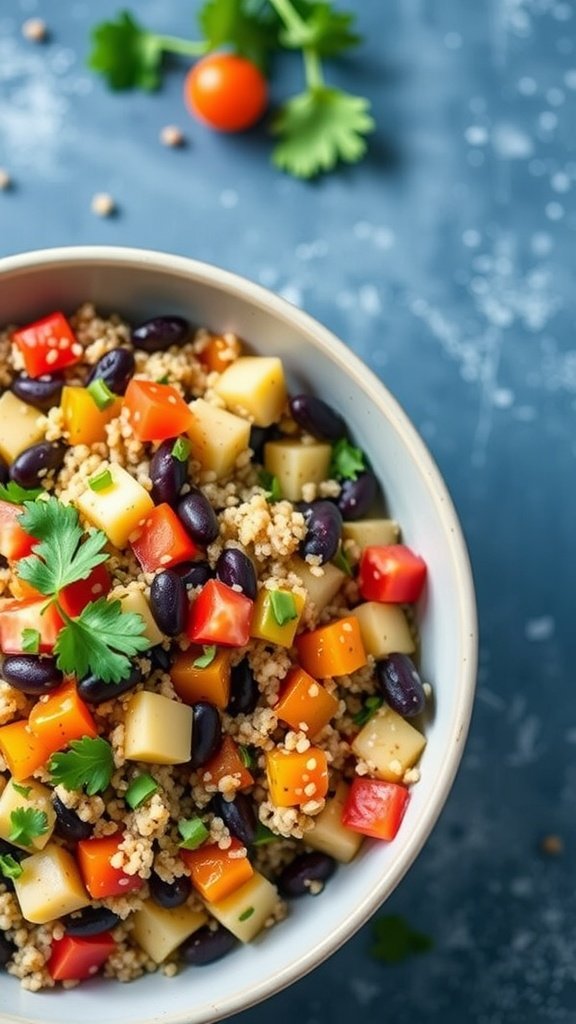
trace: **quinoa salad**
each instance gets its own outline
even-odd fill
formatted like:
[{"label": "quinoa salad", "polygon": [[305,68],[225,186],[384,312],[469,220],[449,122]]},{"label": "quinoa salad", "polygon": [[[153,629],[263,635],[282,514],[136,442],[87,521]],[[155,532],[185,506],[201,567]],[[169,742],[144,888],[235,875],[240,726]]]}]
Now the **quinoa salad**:
[{"label": "quinoa salad", "polygon": [[250,354],[249,340],[196,328],[166,311],[139,325],[99,313],[88,302],[68,318],[58,311],[27,325],[6,325],[0,336],[0,967],[31,991],[78,984],[98,973],[125,982],[159,969],[167,975],[215,961],[283,920],[294,898],[319,896],[339,864],[353,860],[364,841],[392,841],[401,826],[426,740],[423,726],[430,687],[419,676],[414,608],[426,584],[426,563],[400,538],[366,454],[354,441],[342,416],[318,395],[290,393],[280,358]]}]

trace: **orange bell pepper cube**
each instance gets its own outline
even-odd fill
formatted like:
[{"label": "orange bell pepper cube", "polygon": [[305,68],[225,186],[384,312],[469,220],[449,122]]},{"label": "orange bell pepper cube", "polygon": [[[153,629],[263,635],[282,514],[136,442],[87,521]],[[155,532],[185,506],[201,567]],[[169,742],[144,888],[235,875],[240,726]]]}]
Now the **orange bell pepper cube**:
[{"label": "orange bell pepper cube", "polygon": [[55,606],[50,604],[50,598],[44,596],[40,598],[34,597],[22,600],[12,599],[0,599],[0,647],[4,654],[26,653],[23,644],[23,633],[25,629],[35,630],[39,635],[39,653],[51,653],[55,645],[59,633],[63,625],[63,621]]},{"label": "orange bell pepper cube", "polygon": [[277,748],[266,753],[266,767],[270,798],[277,807],[287,807],[304,804],[310,800],[322,800],[328,791],[328,767],[326,755],[322,749],[311,746],[303,753]]},{"label": "orange bell pepper cube", "polygon": [[177,564],[193,560],[199,554],[199,549],[190,537],[173,509],[168,504],[164,503],[155,507],[146,517],[138,536],[131,540],[131,546],[137,559],[145,572],[152,572],[158,569],[165,569]]},{"label": "orange bell pepper cube", "polygon": [[189,607],[188,620],[186,631],[188,637],[193,643],[210,645],[235,646],[241,647],[247,645],[250,640],[254,603],[250,598],[217,580],[209,580]]},{"label": "orange bell pepper cube", "polygon": [[6,762],[12,778],[18,782],[30,777],[36,769],[44,765],[51,753],[39,738],[32,733],[26,720],[22,720],[11,723],[0,728],[0,749]]},{"label": "orange bell pepper cube", "polygon": [[300,663],[305,670],[316,679],[350,674],[366,664],[367,660],[357,619],[353,616],[347,616],[310,632],[301,634],[295,641]]},{"label": "orange bell pepper cube", "polygon": [[62,391],[61,406],[64,425],[68,435],[70,445],[77,445],[82,444],[89,445],[106,441],[106,425],[113,419],[119,417],[122,407],[122,399],[117,397],[101,410],[94,400],[89,390],[79,386],[65,386]]},{"label": "orange bell pepper cube", "polygon": [[396,835],[407,807],[409,792],[405,786],[386,781],[367,778],[356,778],[352,783],[342,813],[342,823],[345,827],[368,836],[389,841]]},{"label": "orange bell pepper cube", "polygon": [[73,618],[80,615],[84,609],[89,603],[107,595],[111,588],[111,579],[106,565],[102,563],[91,570],[87,578],[68,585],[59,593],[59,603],[66,614]]},{"label": "orange bell pepper cube", "polygon": [[112,866],[110,862],[112,858],[117,852],[123,838],[122,833],[116,833],[110,836],[81,840],[77,845],[77,859],[84,883],[88,892],[93,899],[102,899],[123,894],[140,889],[144,884],[144,880],[138,875],[128,875],[121,869]]},{"label": "orange bell pepper cube", "polygon": [[77,340],[69,323],[61,312],[55,312],[14,332],[11,339],[21,352],[27,374],[34,379],[46,374],[51,374],[79,362],[83,354],[83,349]]},{"label": "orange bell pepper cube", "polygon": [[230,366],[232,362],[241,355],[242,349],[240,341],[236,337],[231,335],[226,338],[215,335],[210,338],[206,345],[198,355],[198,359],[206,368],[207,372],[216,372],[221,373]]},{"label": "orange bell pepper cube", "polygon": [[29,728],[51,754],[62,749],[72,740],[87,736],[93,738],[98,734],[95,722],[87,706],[79,696],[73,680],[64,683],[46,698],[40,698],[29,713]]},{"label": "orange bell pepper cube", "polygon": [[194,851],[181,850],[180,855],[190,871],[192,884],[207,902],[216,902],[226,898],[248,881],[253,876],[253,868],[247,857],[238,857],[238,852],[242,849],[242,845],[237,839],[233,839],[230,846],[226,850],[222,850],[215,844],[205,845]]},{"label": "orange bell pepper cube", "polygon": [[127,388],[124,399],[124,404],[128,411],[134,434],[139,441],[153,441],[176,437],[180,434],[185,433],[193,420],[193,416],[188,406],[177,389],[170,385],[141,380],[132,379]]},{"label": "orange bell pepper cube", "polygon": [[240,784],[238,789],[244,789],[254,784],[254,779],[250,772],[241,759],[236,742],[226,734],[218,751],[200,770],[203,781],[208,782],[217,786],[220,780],[227,776],[231,775],[237,778]]},{"label": "orange bell pepper cube", "polygon": [[78,981],[86,979],[95,975],[114,950],[117,944],[110,932],[102,932],[96,935],[84,937],[65,935],[60,939],[53,940],[50,958],[47,964],[49,973],[54,981],[74,980]]},{"label": "orange bell pepper cube", "polygon": [[230,662],[231,652],[227,650],[219,650],[210,664],[203,668],[195,666],[194,662],[202,657],[202,647],[191,647],[187,651],[179,653],[175,658],[170,669],[170,674],[175,691],[184,703],[191,705],[199,701],[207,701],[224,710],[230,701],[230,679],[231,675]]},{"label": "orange bell pepper cube", "polygon": [[411,603],[417,601],[422,593],[427,573],[427,567],[425,561],[406,546],[398,544],[385,546],[368,546],[363,551],[360,560],[358,582],[361,595],[366,601],[378,601],[388,603]]},{"label": "orange bell pepper cube", "polygon": [[319,733],[336,713],[339,706],[339,700],[327,691],[323,686],[299,666],[294,666],[287,674],[278,702],[273,709],[278,718],[296,730],[304,729],[310,738]]},{"label": "orange bell pepper cube", "polygon": [[16,561],[31,554],[33,546],[38,542],[27,533],[19,524],[18,520],[23,511],[22,507],[9,502],[0,500],[0,554],[9,560]]}]

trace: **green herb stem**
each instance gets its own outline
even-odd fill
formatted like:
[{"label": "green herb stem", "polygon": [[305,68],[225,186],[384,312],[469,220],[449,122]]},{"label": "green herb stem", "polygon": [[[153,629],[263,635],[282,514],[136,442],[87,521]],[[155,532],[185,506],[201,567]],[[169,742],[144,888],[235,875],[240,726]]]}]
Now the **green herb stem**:
[{"label": "green herb stem", "polygon": [[306,82],[307,86],[310,90],[319,89],[325,85],[321,62],[317,50],[307,46],[303,51],[303,56]]},{"label": "green herb stem", "polygon": [[300,16],[290,0],[270,0],[270,2],[287,28],[291,28],[296,31],[301,32],[306,29],[306,21]]},{"label": "green herb stem", "polygon": [[206,42],[186,40],[179,37],[159,35],[153,37],[159,48],[163,51],[189,56],[201,56],[207,52]]}]

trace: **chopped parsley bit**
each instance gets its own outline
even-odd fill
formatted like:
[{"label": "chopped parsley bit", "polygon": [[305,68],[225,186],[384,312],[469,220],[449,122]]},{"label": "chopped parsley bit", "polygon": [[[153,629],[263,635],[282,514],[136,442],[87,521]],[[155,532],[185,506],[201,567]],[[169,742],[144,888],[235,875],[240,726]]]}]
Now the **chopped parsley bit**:
[{"label": "chopped parsley bit", "polygon": [[103,411],[115,402],[117,397],[110,389],[103,379],[98,378],[88,385],[87,389],[91,397],[100,411]]},{"label": "chopped parsley bit", "polygon": [[171,453],[174,458],[181,462],[186,462],[191,450],[191,442],[188,440],[179,436],[174,443]]},{"label": "chopped parsley bit", "polygon": [[429,951],[433,945],[432,937],[413,929],[401,915],[388,915],[376,919],[372,926],[372,935],[375,942],[370,951],[373,957],[385,963],[398,963],[415,954],[421,954]]},{"label": "chopped parsley bit", "polygon": [[258,821],[254,839],[252,845],[255,846],[262,846],[277,841],[281,838],[274,833],[266,826]]},{"label": "chopped parsley bit", "polygon": [[259,475],[259,483],[265,490],[267,499],[271,502],[277,502],[282,500],[282,493],[278,477],[272,474],[266,470],[262,470]]},{"label": "chopped parsley bit", "polygon": [[194,667],[202,669],[207,667],[215,660],[217,649],[216,645],[203,645],[203,653],[196,658],[193,662]]},{"label": "chopped parsley bit", "polygon": [[238,745],[238,752],[241,760],[244,766],[249,769],[255,767],[255,760],[254,756],[248,746],[242,745]]},{"label": "chopped parsley bit", "polygon": [[359,726],[364,726],[373,716],[376,712],[384,703],[383,697],[374,695],[367,698],[361,710],[353,716],[354,723]]},{"label": "chopped parsley bit", "polygon": [[9,879],[16,879],[20,877],[23,871],[21,864],[10,854],[0,855],[0,874]]},{"label": "chopped parsley bit", "polygon": [[130,784],[125,794],[125,802],[134,810],[138,809],[148,798],[158,791],[158,785],[151,775],[145,773],[135,778]]},{"label": "chopped parsley bit", "polygon": [[37,654],[39,651],[41,637],[39,630],[32,628],[23,628],[21,636],[21,641],[23,652],[30,654]]},{"label": "chopped parsley bit", "polygon": [[49,828],[47,814],[35,808],[17,808],[11,812],[10,819],[12,827],[8,837],[9,842],[24,846],[28,846],[32,845],[33,840],[45,834]]},{"label": "chopped parsley bit", "polygon": [[190,819],[183,819],[178,822],[178,830],[183,840],[179,843],[180,848],[188,850],[194,850],[201,846],[209,836],[209,831],[198,816]]},{"label": "chopped parsley bit", "polygon": [[241,922],[248,920],[254,913],[255,908],[252,906],[246,909],[239,917],[238,920]]},{"label": "chopped parsley bit", "polygon": [[114,769],[114,761],[112,747],[107,741],[100,737],[93,738],[85,737],[79,740],[74,740],[69,743],[70,750],[66,752],[59,752],[52,755],[48,767],[51,774],[51,780],[54,785],[62,785],[68,790],[80,790],[84,788],[87,795],[92,796],[108,788]]},{"label": "chopped parsley bit", "polygon": [[353,572],[351,564],[342,546],[340,546],[336,554],[332,560],[332,564],[346,574],[351,577],[353,576]]},{"label": "chopped parsley bit", "polygon": [[297,618],[297,612],[296,603],[293,594],[289,592],[280,590],[269,591],[270,606],[276,623],[281,626]]},{"label": "chopped parsley bit", "polygon": [[367,468],[365,456],[361,449],[357,448],[350,444],[346,438],[342,438],[332,446],[332,454],[328,472],[329,478],[340,480],[356,480],[359,474],[365,472]]},{"label": "chopped parsley bit", "polygon": [[15,791],[26,799],[28,799],[31,791],[32,786],[24,786],[19,784],[12,780],[12,786]]},{"label": "chopped parsley bit", "polygon": [[93,491],[97,492],[105,490],[112,486],[113,480],[110,470],[105,469],[89,480],[89,486]]},{"label": "chopped parsley bit", "polygon": [[164,375],[156,380],[156,383],[163,384],[168,384],[169,382],[169,376],[168,374],[164,374]]},{"label": "chopped parsley bit", "polygon": [[27,501],[33,501],[42,494],[46,492],[41,488],[29,489],[25,489],[12,480],[5,484],[0,484],[0,499],[11,503],[20,505]]}]

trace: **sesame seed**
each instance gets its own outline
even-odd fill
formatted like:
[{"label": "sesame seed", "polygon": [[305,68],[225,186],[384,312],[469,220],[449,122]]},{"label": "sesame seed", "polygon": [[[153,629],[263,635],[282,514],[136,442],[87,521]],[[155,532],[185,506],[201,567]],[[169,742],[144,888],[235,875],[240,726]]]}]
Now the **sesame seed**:
[{"label": "sesame seed", "polygon": [[12,185],[12,180],[8,172],[4,169],[0,167],[0,191],[6,191],[10,189]]},{"label": "sesame seed", "polygon": [[41,18],[30,18],[24,22],[21,29],[23,37],[29,41],[38,43],[46,41],[48,37],[48,29],[46,24]]},{"label": "sesame seed", "polygon": [[58,357],[58,352],[54,349],[50,349],[46,354],[46,363],[50,364],[50,365],[56,362]]},{"label": "sesame seed", "polygon": [[71,351],[75,356],[79,357],[83,355],[83,347],[78,343],[76,342],[71,345]]},{"label": "sesame seed", "polygon": [[177,125],[167,125],[162,128],[159,136],[161,144],[170,148],[175,148],[183,146],[186,140],[183,132]]},{"label": "sesame seed", "polygon": [[96,215],[104,218],[112,216],[116,211],[116,204],[112,196],[107,193],[98,193],[93,196],[91,203],[91,211]]},{"label": "sesame seed", "polygon": [[318,684],[312,683],[308,689],[308,694],[311,698],[315,697],[319,695],[320,691]]}]

